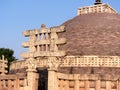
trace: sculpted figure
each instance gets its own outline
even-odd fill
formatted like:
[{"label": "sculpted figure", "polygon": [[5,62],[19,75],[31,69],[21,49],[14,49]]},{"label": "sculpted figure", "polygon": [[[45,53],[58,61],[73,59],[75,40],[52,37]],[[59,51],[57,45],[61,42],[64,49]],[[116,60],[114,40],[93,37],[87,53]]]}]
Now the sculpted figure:
[{"label": "sculpted figure", "polygon": [[27,60],[26,63],[28,65],[28,69],[36,69],[36,65],[34,60],[35,59],[31,58]]},{"label": "sculpted figure", "polygon": [[50,70],[57,70],[57,69],[59,65],[59,60],[58,62],[57,58],[53,57],[49,57],[49,59],[48,66]]}]

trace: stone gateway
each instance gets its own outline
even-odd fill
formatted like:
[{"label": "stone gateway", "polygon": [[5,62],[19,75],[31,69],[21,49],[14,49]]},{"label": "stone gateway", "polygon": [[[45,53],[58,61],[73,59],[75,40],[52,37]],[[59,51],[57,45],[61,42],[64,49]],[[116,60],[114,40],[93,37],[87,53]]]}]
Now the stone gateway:
[{"label": "stone gateway", "polygon": [[5,60],[4,55],[0,61],[1,65],[0,73],[0,90],[120,90],[120,15],[110,5],[101,3],[101,0],[96,0],[95,5],[89,6],[79,8],[77,12],[78,14],[76,17],[65,22],[61,25],[55,27],[47,28],[46,25],[42,24],[40,29],[36,29],[24,31],[23,34],[25,37],[29,37],[28,41],[22,43],[22,46],[30,50],[21,54],[22,60],[18,60],[11,63],[10,73],[6,74],[5,68],[7,63]]}]

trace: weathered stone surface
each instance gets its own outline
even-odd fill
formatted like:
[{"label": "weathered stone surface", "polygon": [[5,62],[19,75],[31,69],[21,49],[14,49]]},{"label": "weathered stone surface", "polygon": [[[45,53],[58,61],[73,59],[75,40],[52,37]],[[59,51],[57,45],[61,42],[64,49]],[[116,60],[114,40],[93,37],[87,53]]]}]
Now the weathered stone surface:
[{"label": "weathered stone surface", "polygon": [[114,77],[117,77],[115,76],[120,74],[120,69],[119,68],[109,67],[62,67],[58,69],[59,72],[69,74],[96,74],[103,75],[108,74]]},{"label": "weathered stone surface", "polygon": [[96,13],[92,14],[81,15],[76,17],[63,23],[66,27],[66,31],[62,33],[59,34],[60,37],[63,37],[67,39],[67,44],[66,44],[63,46],[61,46],[61,49],[67,51],[67,55],[120,55],[120,21],[120,15],[116,14]]}]

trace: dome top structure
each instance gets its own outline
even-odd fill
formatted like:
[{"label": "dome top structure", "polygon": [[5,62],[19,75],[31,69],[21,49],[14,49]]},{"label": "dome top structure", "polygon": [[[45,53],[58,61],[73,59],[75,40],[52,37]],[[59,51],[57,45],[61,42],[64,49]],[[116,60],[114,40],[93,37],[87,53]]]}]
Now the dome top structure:
[{"label": "dome top structure", "polygon": [[59,35],[62,37],[65,37],[67,40],[67,44],[62,47],[59,47],[63,50],[65,50],[67,51],[67,55],[120,55],[120,20],[120,16],[117,12],[117,11],[112,8],[112,7],[107,4],[103,4],[102,5],[101,0],[96,0],[95,5],[91,6],[82,7],[78,9],[78,16],[77,16],[74,18],[65,22],[65,23],[62,24],[65,25],[67,31]]},{"label": "dome top structure", "polygon": [[95,13],[112,13],[116,14],[118,12],[109,5],[107,4],[102,3],[104,4],[102,4],[100,0],[96,0],[96,3],[95,1],[94,5],[82,7],[78,8],[78,13],[77,11],[78,15],[84,14]]}]

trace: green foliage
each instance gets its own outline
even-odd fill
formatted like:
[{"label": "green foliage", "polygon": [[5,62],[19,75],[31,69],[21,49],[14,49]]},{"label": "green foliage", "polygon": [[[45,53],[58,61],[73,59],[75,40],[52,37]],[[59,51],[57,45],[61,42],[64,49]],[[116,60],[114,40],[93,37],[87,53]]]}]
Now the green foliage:
[{"label": "green foliage", "polygon": [[1,58],[3,54],[5,56],[5,60],[6,58],[8,62],[7,66],[8,65],[7,71],[9,72],[10,68],[10,66],[11,62],[16,60],[14,56],[13,57],[14,51],[8,48],[0,48],[0,56]]}]

